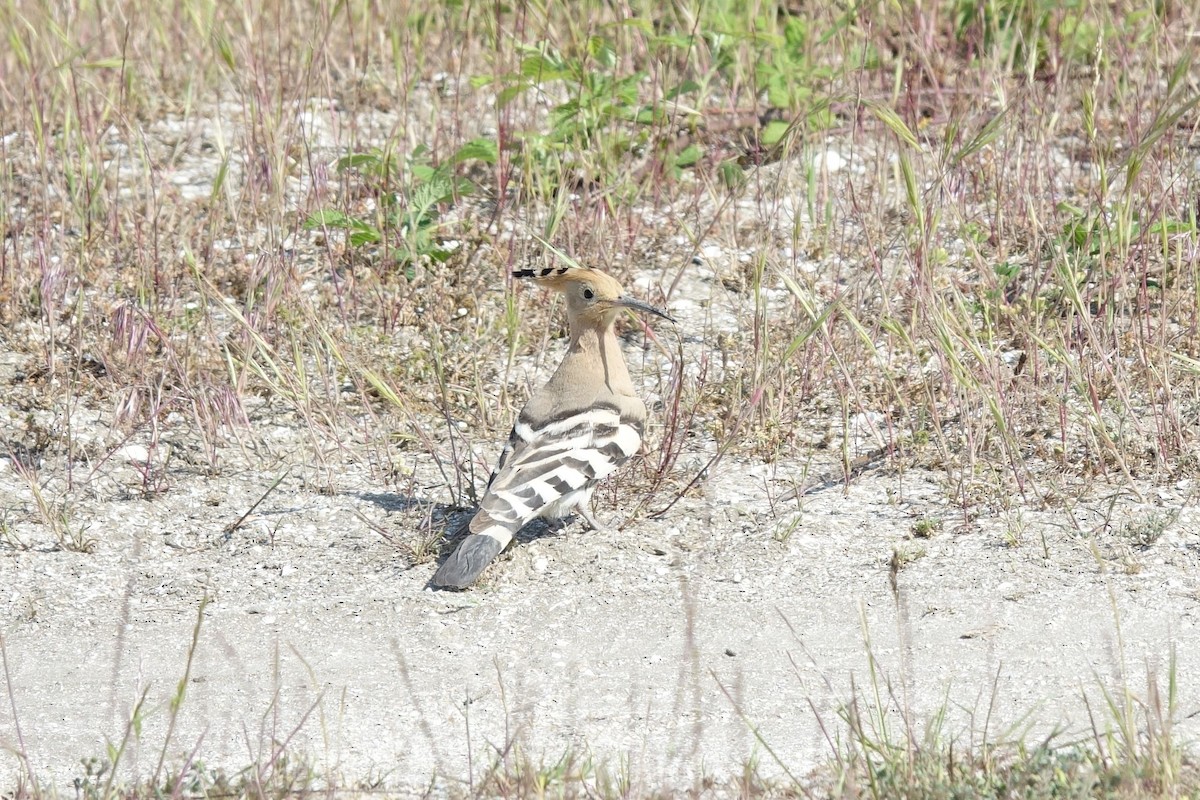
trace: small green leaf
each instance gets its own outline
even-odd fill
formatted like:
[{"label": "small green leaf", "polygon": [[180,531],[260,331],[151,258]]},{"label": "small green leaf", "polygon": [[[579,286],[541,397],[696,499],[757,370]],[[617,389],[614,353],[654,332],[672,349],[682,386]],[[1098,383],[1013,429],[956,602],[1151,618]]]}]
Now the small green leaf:
[{"label": "small green leaf", "polygon": [[506,87],[498,93],[496,102],[498,107],[502,108],[506,106],[532,86],[532,83],[522,81],[521,83]]},{"label": "small green leaf", "polygon": [[352,153],[337,160],[335,167],[338,172],[343,172],[352,169],[365,169],[373,171],[379,168],[383,161],[378,153]]},{"label": "small green leaf", "polygon": [[1171,235],[1189,233],[1196,233],[1196,226],[1192,223],[1187,221],[1166,219],[1154,223],[1146,230],[1150,234],[1166,234]]},{"label": "small green leaf", "polygon": [[564,77],[564,72],[561,63],[541,54],[528,57],[522,61],[520,71],[522,75],[535,81],[555,80]]},{"label": "small green leaf", "polygon": [[366,244],[372,244],[382,242],[382,236],[378,230],[369,226],[365,229],[357,229],[350,233],[349,238],[349,243],[355,247],[360,247]]},{"label": "small green leaf", "polygon": [[776,73],[769,78],[766,85],[767,100],[772,108],[789,109],[793,107],[793,95],[790,84],[780,74]]},{"label": "small green leaf", "polygon": [[688,167],[693,165],[700,159],[703,154],[703,150],[696,144],[691,144],[679,153],[675,158],[675,165],[679,167]]},{"label": "small green leaf", "polygon": [[326,227],[343,228],[350,226],[350,218],[343,213],[335,210],[325,209],[312,214],[307,218],[303,224],[304,228],[310,230]]},{"label": "small green leaf", "polygon": [[1001,264],[995,265],[994,270],[997,276],[1004,279],[1005,281],[1009,281],[1016,277],[1021,272],[1021,265],[1010,261],[1006,261]]},{"label": "small green leaf", "polygon": [[611,70],[616,64],[616,56],[615,49],[612,44],[606,37],[598,36],[592,36],[588,42],[588,47],[589,55],[605,68]]},{"label": "small green leaf", "polygon": [[795,59],[802,60],[806,54],[808,39],[808,24],[804,18],[796,16],[788,19],[785,25],[784,38],[786,45],[786,52]]},{"label": "small green leaf", "polygon": [[674,99],[682,95],[700,91],[702,87],[693,80],[688,79],[683,81],[665,94],[665,99],[670,100]]},{"label": "small green leaf", "polygon": [[747,178],[744,170],[736,159],[730,159],[721,163],[718,171],[721,181],[727,188],[735,190],[739,189],[745,185]]},{"label": "small green leaf", "polygon": [[646,106],[636,112],[632,120],[643,125],[651,125],[657,122],[664,122],[666,117],[665,113],[660,107],[654,106]]},{"label": "small green leaf", "polygon": [[368,243],[377,243],[382,241],[382,234],[376,227],[362,220],[331,209],[326,209],[314,213],[305,220],[304,227],[309,230],[327,227],[335,229],[350,231],[349,242],[353,247],[358,247]]},{"label": "small green leaf", "polygon": [[488,164],[493,164],[497,163],[499,156],[497,143],[493,140],[484,138],[476,138],[463,145],[451,158],[451,162],[458,163],[469,160],[478,160]]},{"label": "small green leaf", "polygon": [[761,140],[764,145],[771,146],[777,144],[787,132],[789,128],[789,123],[783,120],[772,120],[762,129]]}]

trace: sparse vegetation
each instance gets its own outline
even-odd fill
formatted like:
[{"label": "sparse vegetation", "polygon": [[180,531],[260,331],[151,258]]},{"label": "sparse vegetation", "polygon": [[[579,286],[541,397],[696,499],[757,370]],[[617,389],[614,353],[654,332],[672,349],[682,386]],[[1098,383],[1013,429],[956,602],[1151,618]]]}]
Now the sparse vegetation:
[{"label": "sparse vegetation", "polygon": [[1179,514],[1175,511],[1164,512],[1153,511],[1142,518],[1126,522],[1121,528],[1120,535],[1128,540],[1133,547],[1142,550],[1146,550],[1153,546],[1166,531],[1178,518]]},{"label": "sparse vegetation", "polygon": [[[606,490],[646,517],[697,493],[727,458],[775,466],[788,494],[762,536],[793,546],[805,486],[848,484],[867,466],[935,473],[964,521],[1001,513],[1003,545],[1051,557],[1046,533],[1026,537],[1028,512],[1064,512],[1064,528],[1131,573],[1179,517],[1174,500],[1150,509],[1142,490],[1200,479],[1200,174],[1195,167],[1200,68],[1193,60],[1200,13],[1194,4],[1031,0],[940,0],[924,3],[625,2],[416,4],[181,0],[175,4],[2,0],[0,13],[0,371],[0,551],[15,558],[90,554],[107,533],[76,514],[82,504],[117,491],[153,503],[185,479],[249,464],[335,489],[340,464],[367,463],[383,489],[414,499],[406,527],[366,521],[409,565],[430,560],[440,543],[436,523],[472,501],[489,465],[484,450],[505,436],[539,356],[562,336],[555,309],[508,292],[511,267],[552,260],[544,241],[615,274],[656,304],[688,303],[677,336],[638,328],[640,380],[656,405],[653,453]],[[1167,690],[1107,697],[1091,739],[957,743],[937,721],[896,734],[882,707],[886,686],[846,700],[829,762],[808,785],[714,780],[694,792],[853,797],[1200,797],[1193,759],[1173,737],[1175,666]],[[113,779],[120,746],[83,769],[78,797],[291,796],[376,791],[355,781],[334,786],[283,752],[235,777],[194,762],[131,787]],[[620,771],[572,750],[547,765],[504,751],[483,783],[444,791],[500,797],[652,796]],[[910,530],[922,543],[894,545],[888,565],[892,584],[931,548],[954,546],[939,517],[919,517]],[[1079,522],[1070,511],[1115,491],[1142,504],[1125,524]],[[65,794],[30,777],[12,793],[22,800]],[[302,434],[281,444],[273,434],[288,425]],[[1119,554],[1091,541],[1114,532]],[[418,481],[418,459],[439,484]]]},{"label": "sparse vegetation", "polygon": [[941,519],[927,517],[918,520],[913,524],[912,531],[913,536],[920,539],[927,539],[932,538],[942,531],[943,523]]}]

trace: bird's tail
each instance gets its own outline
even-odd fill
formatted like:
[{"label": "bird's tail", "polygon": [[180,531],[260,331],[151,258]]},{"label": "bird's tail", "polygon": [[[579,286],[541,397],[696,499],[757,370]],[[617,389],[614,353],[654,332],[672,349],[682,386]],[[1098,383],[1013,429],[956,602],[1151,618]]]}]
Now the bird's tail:
[{"label": "bird's tail", "polygon": [[511,525],[490,518],[484,511],[480,511],[472,521],[470,526],[471,532],[436,572],[431,581],[432,586],[444,588],[465,588],[473,584],[488,564],[505,549],[512,539],[515,532]]}]

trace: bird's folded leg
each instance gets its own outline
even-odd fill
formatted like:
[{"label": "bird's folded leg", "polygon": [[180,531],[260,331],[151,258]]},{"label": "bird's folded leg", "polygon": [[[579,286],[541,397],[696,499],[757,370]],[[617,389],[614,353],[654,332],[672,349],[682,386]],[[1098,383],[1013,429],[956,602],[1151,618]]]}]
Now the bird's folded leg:
[{"label": "bird's folded leg", "polygon": [[609,534],[614,534],[618,532],[616,526],[605,525],[599,522],[591,512],[587,506],[586,502],[581,502],[576,507],[576,511],[591,528],[598,533]]}]

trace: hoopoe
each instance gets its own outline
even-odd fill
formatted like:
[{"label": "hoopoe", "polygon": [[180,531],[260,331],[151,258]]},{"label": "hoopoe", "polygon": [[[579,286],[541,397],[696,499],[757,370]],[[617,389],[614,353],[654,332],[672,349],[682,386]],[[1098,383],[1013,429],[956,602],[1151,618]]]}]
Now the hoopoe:
[{"label": "hoopoe", "polygon": [[541,285],[565,295],[570,333],[567,354],[547,384],[535,393],[521,411],[492,474],[479,509],[468,526],[469,534],[438,570],[430,583],[439,587],[464,588],[471,585],[525,524],[536,518],[563,518],[575,510],[594,530],[604,529],[587,507],[596,485],[633,455],[640,445],[648,409],[634,391],[614,330],[614,322],[623,308],[646,312],[674,321],[664,311],[625,295],[620,283],[605,273],[589,268],[558,267],[513,271],[514,278],[532,278]]}]

